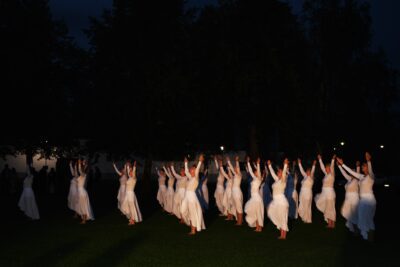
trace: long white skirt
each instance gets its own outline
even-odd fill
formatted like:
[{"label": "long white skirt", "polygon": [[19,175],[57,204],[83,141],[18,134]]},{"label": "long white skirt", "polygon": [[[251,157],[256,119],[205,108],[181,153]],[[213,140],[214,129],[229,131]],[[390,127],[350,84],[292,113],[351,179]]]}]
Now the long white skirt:
[{"label": "long white skirt", "polygon": [[232,214],[236,216],[236,210],[233,206],[232,195],[232,189],[229,187],[227,187],[224,192],[223,200],[222,204],[223,204],[224,211],[223,214],[225,215]]},{"label": "long white skirt", "polygon": [[315,199],[316,205],[319,211],[321,211],[324,215],[325,222],[326,221],[331,220],[336,222],[335,196],[336,197],[334,189],[330,187],[323,187],[321,193],[316,195]]},{"label": "long white skirt", "polygon": [[87,220],[94,220],[94,218],[90,203],[88,194],[87,193],[86,189],[82,187],[78,187],[78,200],[76,208],[76,212],[80,215],[82,216],[86,215]]},{"label": "long white skirt", "polygon": [[164,185],[160,185],[157,194],[157,199],[160,205],[164,208],[166,203],[166,201],[167,187]]},{"label": "long white skirt", "polygon": [[257,193],[253,193],[251,194],[251,198],[246,202],[244,210],[246,214],[246,215],[245,219],[249,226],[252,227],[256,227],[256,223],[257,221],[259,226],[263,226],[264,218],[264,206],[262,198],[258,192]]},{"label": "long white skirt", "polygon": [[214,195],[216,202],[217,207],[220,213],[223,214],[224,214],[224,204],[223,206],[224,191],[225,191],[223,186],[221,185],[217,185]]},{"label": "long white skirt", "polygon": [[279,230],[289,231],[287,223],[288,223],[288,213],[289,205],[287,200],[284,194],[280,194],[276,195],[273,195],[273,198],[270,204],[269,204],[267,212],[268,216],[277,228]]},{"label": "long white skirt", "polygon": [[173,212],[174,198],[174,189],[172,187],[168,187],[166,194],[165,201],[165,205],[164,207],[167,212],[171,213]]},{"label": "long white skirt", "polygon": [[358,228],[359,228],[364,239],[368,239],[368,232],[371,230],[375,230],[374,218],[376,207],[376,200],[373,194],[369,193],[370,194],[360,194],[360,199],[358,207]]},{"label": "long white skirt", "polygon": [[182,202],[181,209],[181,213],[184,220],[187,225],[195,227],[198,231],[205,229],[205,225],[204,223],[202,209],[197,197],[194,191],[185,191],[185,196]]},{"label": "long white skirt", "polygon": [[300,192],[300,196],[299,203],[298,213],[303,222],[307,223],[311,223],[312,221],[312,196],[313,198],[312,192],[313,191],[308,188],[302,188]]},{"label": "long white skirt", "polygon": [[233,187],[232,190],[232,204],[235,211],[234,213],[235,217],[237,213],[243,214],[243,195],[241,189],[238,187]]},{"label": "long white skirt", "polygon": [[76,210],[77,197],[78,195],[77,188],[77,184],[71,180],[70,185],[68,196],[68,208],[74,211]]},{"label": "long white skirt", "polygon": [[208,206],[209,202],[209,196],[207,184],[203,184],[202,186],[202,190],[203,196],[204,199]]},{"label": "long white skirt", "polygon": [[120,209],[122,213],[122,211],[121,207],[122,205],[123,200],[124,202],[126,191],[126,185],[122,184],[121,186],[121,183],[119,188],[117,197],[118,201],[118,209]]},{"label": "long white skirt", "polygon": [[179,188],[175,191],[174,198],[173,212],[180,220],[181,218],[181,213],[180,211],[182,202],[184,198],[185,194],[185,188]]},{"label": "long white skirt", "polygon": [[27,216],[34,220],[38,220],[40,218],[39,213],[36,202],[34,193],[31,187],[24,187],[23,191],[19,200],[18,206],[25,214]]},{"label": "long white skirt", "polygon": [[359,194],[356,192],[349,192],[345,194],[345,199],[341,208],[341,213],[343,217],[347,220],[346,225],[349,229],[349,230],[353,232],[354,230],[354,226],[352,225],[356,225],[358,222],[358,212]]},{"label": "long white skirt", "polygon": [[142,221],[142,217],[136,196],[133,190],[130,190],[126,192],[124,201],[123,201],[121,206],[121,210],[128,219],[132,219],[136,222],[140,222]]}]

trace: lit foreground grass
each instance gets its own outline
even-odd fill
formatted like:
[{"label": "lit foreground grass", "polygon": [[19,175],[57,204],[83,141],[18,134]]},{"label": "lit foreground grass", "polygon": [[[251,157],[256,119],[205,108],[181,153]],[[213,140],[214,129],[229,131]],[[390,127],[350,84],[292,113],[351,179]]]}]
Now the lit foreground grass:
[{"label": "lit foreground grass", "polygon": [[[327,230],[320,214],[314,211],[314,223],[309,225],[296,221],[291,223],[287,241],[277,240],[278,232],[268,220],[262,233],[257,233],[246,225],[238,227],[232,222],[228,222],[217,216],[214,210],[210,211],[206,218],[207,230],[195,236],[188,236],[189,227],[178,224],[177,219],[156,209],[146,214],[143,222],[132,227],[127,226],[127,220],[113,206],[106,206],[112,196],[97,202],[105,204],[102,210],[97,207],[98,215],[96,220],[85,225],[79,225],[77,220],[72,218],[71,213],[64,209],[57,212],[50,212],[58,201],[53,202],[42,212],[46,215],[39,222],[26,221],[17,211],[10,217],[4,220],[1,228],[0,251],[0,266],[375,266],[400,266],[397,251],[398,232],[393,235],[388,235],[396,223],[388,220],[389,209],[381,209],[385,212],[378,213],[378,229],[374,243],[364,241],[348,233],[340,216],[335,230]],[[388,200],[393,197],[385,195]]]}]

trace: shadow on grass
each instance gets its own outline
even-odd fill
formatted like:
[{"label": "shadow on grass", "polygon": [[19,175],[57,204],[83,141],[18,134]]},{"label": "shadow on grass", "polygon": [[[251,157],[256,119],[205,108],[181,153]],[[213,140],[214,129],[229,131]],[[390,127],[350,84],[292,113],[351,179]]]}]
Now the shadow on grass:
[{"label": "shadow on grass", "polygon": [[130,262],[128,255],[134,252],[134,248],[140,244],[144,239],[143,235],[135,235],[122,240],[121,240],[108,248],[99,255],[85,263],[85,266],[115,266],[121,263],[127,266],[133,266],[135,262]]},{"label": "shadow on grass", "polygon": [[[53,266],[63,260],[63,258],[69,255],[75,251],[81,246],[82,242],[81,240],[76,240],[74,241],[68,242],[61,245],[53,248],[45,253],[40,255],[31,261],[22,264],[21,266],[27,267],[38,266]],[[19,258],[20,262],[25,260],[23,258]]]}]

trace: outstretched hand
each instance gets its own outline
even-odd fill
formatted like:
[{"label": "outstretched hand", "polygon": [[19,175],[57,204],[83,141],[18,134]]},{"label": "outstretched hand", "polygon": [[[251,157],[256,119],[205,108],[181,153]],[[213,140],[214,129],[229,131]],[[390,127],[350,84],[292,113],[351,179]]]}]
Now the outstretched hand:
[{"label": "outstretched hand", "polygon": [[343,160],[340,158],[335,159],[337,160],[337,162],[340,166],[343,165]]},{"label": "outstretched hand", "polygon": [[371,161],[371,157],[372,158],[370,153],[368,152],[366,152],[365,155],[365,157],[367,161]]}]

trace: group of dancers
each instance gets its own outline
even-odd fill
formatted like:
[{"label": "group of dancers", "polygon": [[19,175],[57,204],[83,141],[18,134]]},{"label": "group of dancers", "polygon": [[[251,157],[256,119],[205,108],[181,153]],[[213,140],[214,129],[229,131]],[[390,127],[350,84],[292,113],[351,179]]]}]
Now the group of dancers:
[{"label": "group of dancers", "polygon": [[[266,161],[263,170],[259,157],[255,162],[251,162],[249,157],[246,158],[245,169],[249,186],[249,198],[245,204],[241,188],[242,180],[242,172],[239,161],[239,157],[235,157],[233,165],[228,156],[224,163],[222,157],[215,156],[214,161],[217,174],[217,181],[214,195],[216,206],[221,216],[225,216],[227,220],[235,220],[238,226],[243,225],[243,217],[250,227],[255,228],[255,232],[261,232],[264,226],[264,212],[280,232],[279,239],[285,239],[288,231],[288,218],[297,219],[299,216],[304,223],[312,223],[313,186],[317,160],[313,161],[312,165],[304,169],[301,159],[292,162],[291,167],[288,159],[284,160],[282,165],[274,168],[270,160]],[[341,158],[333,156],[329,164],[324,164],[320,155],[317,157],[321,170],[324,175],[321,192],[314,197],[317,209],[323,213],[328,228],[335,228],[336,216],[336,196],[334,186],[336,165],[346,180],[345,189],[345,198],[341,208],[341,214],[346,220],[346,225],[350,231],[360,233],[364,239],[368,239],[369,235],[374,229],[374,218],[376,203],[373,191],[373,186],[375,177],[372,169],[371,156],[367,151],[364,164],[357,162],[355,170],[348,167]],[[209,202],[207,183],[208,168],[204,163],[204,156],[200,155],[199,160],[189,167],[189,162],[185,157],[183,166],[176,172],[174,163],[165,164],[158,172],[158,186],[157,199],[162,208],[168,213],[176,216],[180,222],[190,226],[190,236],[205,229],[203,214],[208,208]],[[142,221],[142,216],[134,190],[137,181],[136,162],[126,162],[121,171],[114,163],[113,165],[118,175],[120,184],[117,196],[118,208],[128,220],[128,225],[133,225]],[[88,164],[86,160],[70,161],[70,169],[72,176],[68,197],[68,207],[74,211],[76,217],[80,217],[82,225],[94,218],[85,184],[88,171]],[[39,214],[32,188],[33,175],[28,164],[23,191],[19,201],[19,206],[24,213],[33,220],[39,219]],[[298,179],[302,175],[300,194],[296,191]],[[270,187],[270,176],[274,180]]]},{"label": "group of dancers", "polygon": [[[282,166],[277,166],[276,171],[268,159],[262,171],[259,157],[253,164],[247,156],[245,167],[249,184],[249,198],[243,207],[243,194],[241,190],[242,174],[239,161],[239,157],[235,157],[235,164],[227,157],[224,165],[221,157],[214,157],[215,167],[218,173],[216,187],[214,195],[216,204],[221,216],[225,216],[227,220],[236,220],[236,225],[242,225],[244,213],[247,224],[257,232],[261,232],[264,226],[264,212],[280,232],[279,239],[286,239],[288,230],[288,218],[297,219],[299,216],[304,223],[312,223],[313,184],[317,162],[315,159],[311,166],[304,169],[301,159],[294,161],[290,167],[289,159],[285,159]],[[328,165],[324,163],[320,154],[317,158],[323,175],[321,192],[314,197],[317,209],[322,212],[328,228],[335,229],[336,215],[336,196],[334,187],[335,179],[335,163],[347,181],[345,185],[345,198],[341,208],[341,214],[346,220],[346,225],[350,231],[360,233],[364,239],[368,239],[369,234],[375,229],[374,218],[376,203],[373,191],[374,177],[371,161],[371,156],[367,151],[365,155],[366,163],[357,162],[355,171],[344,164],[343,160],[334,156]],[[158,177],[159,188],[157,194],[157,199],[162,208],[167,212],[176,216],[180,221],[191,227],[190,235],[205,229],[203,214],[206,210],[201,204],[205,197],[208,204],[207,176],[207,169],[204,165],[204,157],[200,156],[198,163],[189,168],[187,158],[178,175],[172,163],[158,171]],[[296,191],[298,179],[302,175],[300,193]],[[269,177],[274,180],[270,188]],[[203,194],[196,194],[196,190],[200,190]],[[176,179],[176,189],[174,192],[174,183]]]}]

